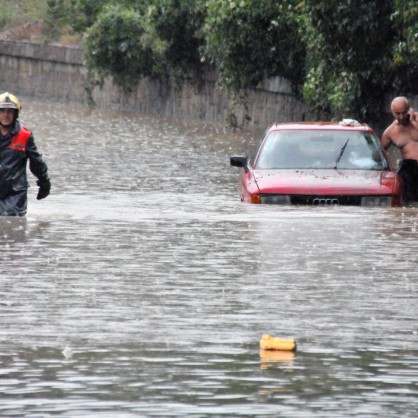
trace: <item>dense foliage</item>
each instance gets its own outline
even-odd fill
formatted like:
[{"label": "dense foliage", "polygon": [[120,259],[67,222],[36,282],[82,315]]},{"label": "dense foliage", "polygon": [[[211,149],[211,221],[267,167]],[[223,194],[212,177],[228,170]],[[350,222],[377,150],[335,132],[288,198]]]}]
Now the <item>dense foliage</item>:
[{"label": "dense foliage", "polygon": [[393,58],[393,64],[395,72],[395,79],[393,85],[399,90],[406,92],[417,92],[418,88],[418,4],[417,0],[395,0],[394,14],[391,16],[396,35],[395,41],[392,46]]},{"label": "dense foliage", "polygon": [[153,47],[154,54],[159,55],[164,66],[157,69],[159,74],[170,77],[176,81],[187,78],[194,80],[198,80],[203,70],[202,62],[199,51],[203,43],[201,35],[201,30],[204,20],[205,13],[204,3],[194,0],[154,0],[145,10],[147,36]]},{"label": "dense foliage", "polygon": [[89,68],[102,76],[111,76],[116,84],[127,89],[144,76],[176,80],[188,78],[197,82],[204,69],[215,69],[219,81],[232,92],[241,93],[255,86],[266,77],[282,76],[291,80],[297,93],[301,94],[318,118],[354,117],[372,122],[379,119],[385,96],[390,90],[397,94],[418,93],[418,5],[416,0],[341,0],[337,2],[326,0],[97,0],[48,0],[51,16],[71,26],[76,31],[86,34],[84,45]]},{"label": "dense foliage", "polygon": [[84,32],[89,27],[95,23],[98,15],[109,2],[105,0],[83,1],[73,0],[46,0],[49,8],[49,15],[52,21],[68,24],[76,31]]},{"label": "dense foliage", "polygon": [[138,80],[138,75],[147,76],[155,76],[154,70],[157,58],[148,44],[143,39],[146,35],[144,30],[143,17],[137,12],[131,9],[117,6],[109,6],[98,17],[95,23],[87,30],[88,40],[85,44],[87,67],[96,69],[101,78],[111,76],[115,84],[127,89]]},{"label": "dense foliage", "polygon": [[307,41],[308,55],[307,77],[304,89],[305,97],[319,113],[325,115],[349,115],[364,120],[370,120],[378,116],[375,111],[380,112],[382,96],[391,86],[391,61],[390,52],[387,48],[394,36],[394,31],[389,23],[392,10],[391,2],[378,0],[345,0],[337,3],[313,0],[305,0],[309,14],[311,27]]},{"label": "dense foliage", "polygon": [[294,16],[295,1],[247,0],[238,1],[224,0],[207,0],[207,14],[204,29],[206,44],[204,51],[204,55],[213,66],[218,70],[221,81],[233,91],[240,91],[253,87],[267,77],[280,75],[289,79],[296,85],[301,84],[303,79],[305,52],[305,47],[298,31],[298,23]]}]

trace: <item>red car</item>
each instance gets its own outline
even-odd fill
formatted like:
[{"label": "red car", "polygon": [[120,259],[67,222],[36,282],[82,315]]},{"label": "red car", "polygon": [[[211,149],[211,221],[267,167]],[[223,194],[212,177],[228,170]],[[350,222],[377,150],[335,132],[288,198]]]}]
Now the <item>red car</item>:
[{"label": "red car", "polygon": [[234,156],[229,159],[232,166],[242,167],[239,179],[239,189],[242,201],[252,203],[299,205],[339,205],[397,207],[402,205],[402,185],[400,177],[393,168],[374,131],[368,126],[352,120],[344,120],[339,123],[321,122],[279,123],[272,125],[267,131],[253,161],[245,156]]}]

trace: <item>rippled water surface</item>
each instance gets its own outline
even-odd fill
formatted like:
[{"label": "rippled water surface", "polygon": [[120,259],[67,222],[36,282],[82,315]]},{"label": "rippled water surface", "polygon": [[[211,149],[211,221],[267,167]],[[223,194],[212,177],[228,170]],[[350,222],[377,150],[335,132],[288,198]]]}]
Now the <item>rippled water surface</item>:
[{"label": "rippled water surface", "polygon": [[[417,209],[291,208],[247,205],[240,203],[237,193],[238,170],[229,166],[229,155],[248,152],[257,140],[251,134],[231,133],[214,126],[95,111],[23,98],[22,122],[34,131],[36,141],[49,166],[53,187],[51,197],[36,202],[36,186],[30,189],[29,212],[25,219],[0,218],[1,273],[0,278],[0,417],[114,417],[167,416],[362,417],[418,417],[418,360]],[[264,334],[297,339],[298,352],[265,354],[259,351],[260,337]]]}]

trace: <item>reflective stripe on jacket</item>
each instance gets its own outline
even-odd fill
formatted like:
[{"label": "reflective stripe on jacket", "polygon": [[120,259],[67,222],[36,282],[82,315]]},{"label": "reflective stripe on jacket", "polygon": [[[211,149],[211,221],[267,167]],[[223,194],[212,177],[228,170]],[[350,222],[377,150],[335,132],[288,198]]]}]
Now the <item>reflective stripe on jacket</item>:
[{"label": "reflective stripe on jacket", "polygon": [[25,127],[21,126],[19,131],[18,134],[13,137],[12,138],[11,143],[9,146],[10,149],[14,149],[19,150],[25,152],[26,150],[26,145],[31,135],[31,132],[27,129]]}]

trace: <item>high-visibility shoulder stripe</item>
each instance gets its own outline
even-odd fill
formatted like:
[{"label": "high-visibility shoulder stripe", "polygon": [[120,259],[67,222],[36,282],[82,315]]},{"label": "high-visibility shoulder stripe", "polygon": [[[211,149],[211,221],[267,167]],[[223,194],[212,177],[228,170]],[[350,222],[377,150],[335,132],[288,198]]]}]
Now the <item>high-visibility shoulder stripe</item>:
[{"label": "high-visibility shoulder stripe", "polygon": [[26,145],[31,135],[31,132],[27,129],[23,127],[21,127],[19,132],[13,137],[12,138],[9,148],[18,150],[22,151],[26,151]]}]

